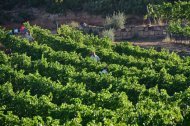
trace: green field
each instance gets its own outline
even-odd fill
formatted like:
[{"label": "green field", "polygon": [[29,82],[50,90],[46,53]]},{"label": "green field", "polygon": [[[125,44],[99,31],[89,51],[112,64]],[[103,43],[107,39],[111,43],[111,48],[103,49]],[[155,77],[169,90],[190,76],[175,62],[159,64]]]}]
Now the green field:
[{"label": "green field", "polygon": [[[33,26],[27,25],[28,28],[31,32],[35,40],[34,42],[30,42],[26,39],[16,36],[10,35],[3,29],[0,30],[0,42],[7,48],[12,48],[12,55],[6,55],[2,50],[0,54],[0,124],[3,126],[12,126],[17,125],[30,126],[52,126],[63,125],[78,126],[82,125],[95,126],[99,125],[114,126],[165,126],[186,126],[190,125],[190,67],[190,58],[188,57],[182,59],[177,54],[164,50],[158,52],[152,48],[147,50],[131,44],[127,42],[113,45],[109,39],[90,35],[85,35],[81,32],[64,25],[58,30],[58,34],[52,35],[50,31],[41,28],[37,26]],[[100,58],[100,62],[96,62],[90,58],[90,54],[93,50]],[[108,66],[108,74],[100,74],[100,71],[106,66]]]}]

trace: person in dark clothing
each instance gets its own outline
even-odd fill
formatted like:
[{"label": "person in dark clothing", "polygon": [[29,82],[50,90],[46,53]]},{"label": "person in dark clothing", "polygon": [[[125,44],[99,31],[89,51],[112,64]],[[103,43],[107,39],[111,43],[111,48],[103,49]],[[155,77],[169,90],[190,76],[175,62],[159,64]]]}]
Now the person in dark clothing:
[{"label": "person in dark clothing", "polygon": [[12,54],[12,50],[10,49],[6,49],[5,52],[5,54],[10,55]]},{"label": "person in dark clothing", "polygon": [[15,29],[11,29],[11,31],[7,34],[11,35],[14,35],[15,33]]}]

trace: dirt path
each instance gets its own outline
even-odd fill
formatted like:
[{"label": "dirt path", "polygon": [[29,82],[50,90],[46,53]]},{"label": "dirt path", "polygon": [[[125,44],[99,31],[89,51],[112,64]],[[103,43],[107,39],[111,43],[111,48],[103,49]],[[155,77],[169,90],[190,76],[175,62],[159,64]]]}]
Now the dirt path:
[{"label": "dirt path", "polygon": [[177,53],[181,56],[190,56],[190,45],[179,44],[178,42],[178,44],[176,43],[167,42],[157,41],[140,41],[142,42],[138,41],[133,41],[133,43],[132,41],[133,45],[137,45],[144,48],[149,48],[154,47],[155,49],[159,47],[167,49],[171,52],[173,51]]}]

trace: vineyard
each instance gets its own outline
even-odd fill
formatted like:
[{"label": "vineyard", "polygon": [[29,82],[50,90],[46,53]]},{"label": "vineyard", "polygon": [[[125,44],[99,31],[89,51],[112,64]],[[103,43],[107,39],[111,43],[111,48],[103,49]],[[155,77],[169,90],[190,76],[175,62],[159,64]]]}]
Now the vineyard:
[{"label": "vineyard", "polygon": [[149,4],[147,8],[148,8],[149,11],[148,12],[147,17],[151,17],[155,20],[164,20],[169,24],[168,29],[169,34],[170,32],[170,37],[178,41],[178,40],[183,41],[187,41],[189,45],[190,37],[190,1],[177,1],[179,2],[169,3],[164,3],[160,5],[157,5]]},{"label": "vineyard", "polygon": [[[138,126],[160,126],[164,125],[171,126],[186,126],[190,125],[190,86],[190,57],[181,58],[176,54],[163,49],[160,53],[152,48],[147,50],[133,45],[129,43],[124,43],[113,45],[111,41],[107,38],[101,38],[91,35],[86,35],[79,31],[65,25],[61,26],[58,30],[58,34],[53,34],[48,30],[26,24],[26,26],[31,32],[35,41],[31,42],[19,36],[9,35],[7,30],[0,28],[0,42],[7,48],[12,48],[12,54],[8,55],[1,51],[0,52],[0,124],[4,126],[22,125],[25,126],[55,126],[59,125],[72,126],[80,126],[84,125],[93,126],[123,126],[127,125]],[[100,62],[96,62],[90,58],[90,54],[93,50],[100,58]],[[101,74],[100,71],[106,66],[108,66],[108,74]]]}]

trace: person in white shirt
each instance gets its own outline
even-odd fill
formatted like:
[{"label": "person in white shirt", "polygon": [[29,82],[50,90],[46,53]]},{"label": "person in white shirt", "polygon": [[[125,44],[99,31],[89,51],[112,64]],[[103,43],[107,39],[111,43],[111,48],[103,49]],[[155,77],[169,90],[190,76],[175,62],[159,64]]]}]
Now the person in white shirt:
[{"label": "person in white shirt", "polygon": [[101,70],[100,74],[108,74],[108,70],[107,66],[105,67],[104,67],[102,71]]},{"label": "person in white shirt", "polygon": [[96,62],[100,61],[100,58],[94,53],[96,52],[92,52],[92,53],[90,58],[95,60]]},{"label": "person in white shirt", "polygon": [[13,34],[18,34],[19,33],[19,29],[13,29]]}]

